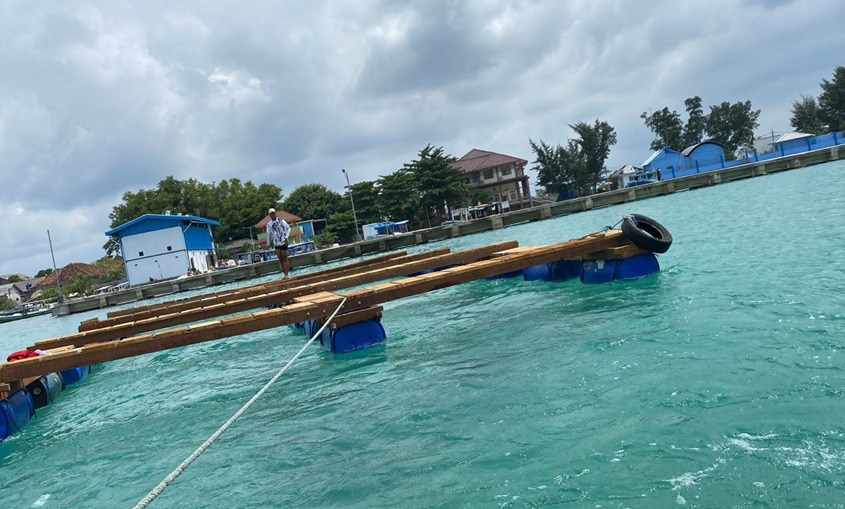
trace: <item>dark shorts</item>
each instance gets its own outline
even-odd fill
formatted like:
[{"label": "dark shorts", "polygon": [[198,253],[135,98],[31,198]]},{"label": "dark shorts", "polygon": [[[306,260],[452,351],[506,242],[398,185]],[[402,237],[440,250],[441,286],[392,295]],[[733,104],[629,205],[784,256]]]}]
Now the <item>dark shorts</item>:
[{"label": "dark shorts", "polygon": [[282,250],[287,251],[288,247],[287,243],[283,245],[276,245],[275,248],[277,250]]}]

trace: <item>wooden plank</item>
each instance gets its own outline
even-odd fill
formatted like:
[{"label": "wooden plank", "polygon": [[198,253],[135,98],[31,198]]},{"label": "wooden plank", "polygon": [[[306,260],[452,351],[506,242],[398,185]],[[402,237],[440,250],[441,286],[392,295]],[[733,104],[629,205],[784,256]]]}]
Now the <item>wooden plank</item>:
[{"label": "wooden plank", "polygon": [[625,245],[630,243],[620,231],[613,230],[609,232],[603,232],[549,246],[544,246],[526,253],[515,253],[477,262],[466,266],[458,266],[404,280],[391,282],[343,293],[348,299],[342,311],[362,308],[474,280],[498,275],[545,263],[580,257],[587,253]]},{"label": "wooden plank", "polygon": [[347,325],[353,324],[372,319],[381,319],[383,311],[383,306],[373,306],[370,307],[354,311],[347,313],[339,314],[330,322],[329,326],[332,330]]},{"label": "wooden plank", "polygon": [[319,303],[295,303],[283,308],[267,310],[251,314],[251,320],[236,320],[229,322],[222,320],[201,323],[164,331],[79,347],[54,354],[25,359],[11,363],[0,363],[0,382],[9,382],[31,376],[37,376],[78,366],[84,366],[223,338],[257,331],[312,319],[324,319],[331,315],[342,301],[342,297],[336,296]]},{"label": "wooden plank", "polygon": [[588,253],[582,256],[581,259],[586,260],[615,259],[622,259],[641,254],[650,252],[633,244],[629,244],[629,245],[597,251],[592,253]]},{"label": "wooden plank", "polygon": [[[320,298],[321,303],[295,303],[284,309],[275,309],[184,327],[119,340],[87,345],[77,348],[64,348],[51,355],[44,355],[11,363],[0,363],[0,380],[17,380],[40,376],[46,373],[159,351],[256,331],[311,319],[326,320],[343,300],[339,295],[323,294]],[[335,316],[329,326],[335,328],[382,316],[383,308],[379,305]]]},{"label": "wooden plank", "polygon": [[298,301],[277,309],[271,309],[250,314],[248,319],[217,320],[174,329],[91,345],[83,346],[57,353],[0,365],[0,382],[7,382],[77,366],[81,366],[213,340],[312,319],[326,319],[340,303],[343,295],[347,300],[340,312],[350,313],[377,306],[385,302],[486,277],[502,274],[539,264],[579,257],[585,254],[626,245],[630,243],[619,231],[595,234],[550,246],[545,246],[526,252],[517,252],[493,258],[486,258],[467,265],[460,265],[439,271],[356,290],[340,295],[307,293],[297,297]]},{"label": "wooden plank", "polygon": [[[378,256],[317,271],[289,278],[293,280],[303,277],[324,276],[347,270],[370,266],[394,259],[408,256],[407,251],[398,251]],[[193,297],[178,299],[163,303],[159,303],[112,311],[107,313],[107,317],[111,318],[133,314],[167,306],[169,304],[178,303],[197,302],[212,296],[231,294],[239,290],[225,290],[218,292],[214,292]],[[248,288],[258,288],[275,285],[279,281],[273,281],[254,285]],[[444,248],[443,251],[448,252],[448,248]]]},{"label": "wooden plank", "polygon": [[181,299],[123,310],[108,313],[105,320],[94,319],[79,324],[79,332],[98,329],[117,324],[176,312],[205,307],[214,303],[226,302],[238,296],[262,295],[268,292],[273,292],[294,286],[299,286],[334,277],[339,277],[361,271],[364,267],[369,270],[397,265],[450,253],[450,248],[441,248],[411,255],[403,251],[339,266],[282,280],[277,280],[248,287],[211,293],[185,299]]},{"label": "wooden plank", "polygon": [[514,248],[518,244],[512,240],[440,255],[417,258],[410,262],[327,280],[323,280],[289,289],[285,289],[219,303],[209,300],[205,307],[193,307],[179,312],[171,307],[168,314],[131,321],[124,318],[114,321],[109,319],[100,321],[101,328],[88,330],[79,333],[36,341],[29,349],[46,349],[69,345],[77,346],[107,340],[112,340],[154,330],[176,326],[182,324],[250,310],[265,306],[284,304],[302,296],[324,291],[335,291],[386,279],[451,265],[468,263],[491,256],[501,250]]}]

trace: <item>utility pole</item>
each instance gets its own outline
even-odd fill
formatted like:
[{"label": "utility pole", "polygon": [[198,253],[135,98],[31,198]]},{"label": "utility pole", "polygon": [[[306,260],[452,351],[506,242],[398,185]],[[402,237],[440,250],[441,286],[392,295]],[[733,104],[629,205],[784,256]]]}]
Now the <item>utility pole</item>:
[{"label": "utility pole", "polygon": [[350,185],[348,173],[345,169],[342,169],[342,173],[345,175],[347,183],[347,188],[350,198],[355,226],[355,241],[357,241],[359,237],[358,230],[358,226],[357,217],[354,204],[354,201]]},{"label": "utility pole", "polygon": [[61,289],[59,273],[58,273],[55,260],[50,233],[49,229],[47,230],[48,236],[48,240],[50,248],[52,261],[53,265],[54,273],[56,276],[56,282],[58,294],[57,301],[60,305],[63,301],[63,297]]}]

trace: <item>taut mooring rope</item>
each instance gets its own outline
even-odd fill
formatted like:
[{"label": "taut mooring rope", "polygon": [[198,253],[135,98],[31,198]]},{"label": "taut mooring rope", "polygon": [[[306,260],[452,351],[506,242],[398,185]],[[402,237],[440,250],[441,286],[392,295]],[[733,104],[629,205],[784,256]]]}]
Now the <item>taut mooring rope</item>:
[{"label": "taut mooring rope", "polygon": [[322,332],[340,310],[347,299],[345,297],[337,308],[326,321],[323,325],[284,367],[269,381],[239,410],[184,461],[140,501],[136,505],[133,509],[144,509],[195,460],[224,432],[264,394],[269,388],[300,356]]}]

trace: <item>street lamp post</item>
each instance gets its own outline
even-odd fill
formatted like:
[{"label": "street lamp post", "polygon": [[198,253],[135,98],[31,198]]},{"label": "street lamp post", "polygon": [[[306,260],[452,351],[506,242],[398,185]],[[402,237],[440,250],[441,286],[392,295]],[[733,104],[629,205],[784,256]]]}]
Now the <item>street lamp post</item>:
[{"label": "street lamp post", "polygon": [[355,241],[357,241],[359,236],[358,233],[358,226],[357,217],[354,204],[354,201],[350,185],[348,173],[345,169],[342,169],[342,172],[345,176],[347,183],[347,188],[350,198],[355,226]]}]

